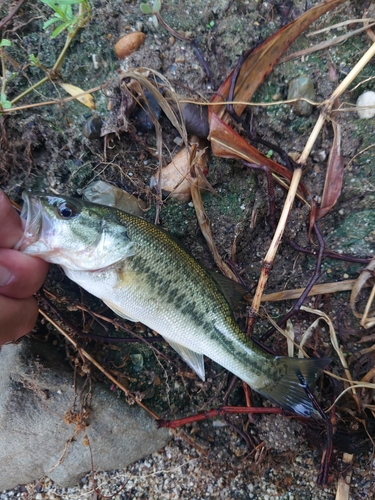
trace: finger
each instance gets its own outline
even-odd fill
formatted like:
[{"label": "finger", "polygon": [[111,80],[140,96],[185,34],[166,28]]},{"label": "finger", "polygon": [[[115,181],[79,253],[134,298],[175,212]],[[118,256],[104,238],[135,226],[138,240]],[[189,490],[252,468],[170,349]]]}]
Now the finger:
[{"label": "finger", "polygon": [[0,190],[0,247],[5,248],[13,248],[16,244],[21,238],[23,234],[22,224],[19,216],[15,210],[12,206],[9,200],[5,194]]},{"label": "finger", "polygon": [[21,299],[32,296],[42,285],[45,279],[48,269],[48,264],[39,258],[26,255],[18,251],[10,249],[0,249],[0,294],[9,297]]},{"label": "finger", "polygon": [[20,337],[30,332],[35,325],[38,314],[38,306],[36,300],[32,297],[25,299],[14,299],[2,296],[0,296],[0,345]]}]

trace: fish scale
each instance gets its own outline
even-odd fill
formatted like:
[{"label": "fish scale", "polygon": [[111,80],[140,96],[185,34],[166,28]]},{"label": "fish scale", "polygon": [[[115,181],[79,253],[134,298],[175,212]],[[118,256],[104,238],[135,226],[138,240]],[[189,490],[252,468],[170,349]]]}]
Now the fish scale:
[{"label": "fish scale", "polygon": [[329,359],[301,359],[273,356],[263,350],[246,337],[235,321],[230,306],[215,279],[166,232],[142,219],[117,209],[62,196],[33,196],[26,192],[22,195],[25,202],[21,215],[25,220],[24,235],[17,247],[26,254],[38,256],[50,262],[61,265],[67,276],[91,293],[102,300],[120,316],[133,321],[140,321],[163,337],[204,380],[204,355],[226,368],[246,382],[255,390],[288,410],[304,416],[318,415],[300,383],[301,374],[309,384],[314,381],[319,371],[328,364]]}]

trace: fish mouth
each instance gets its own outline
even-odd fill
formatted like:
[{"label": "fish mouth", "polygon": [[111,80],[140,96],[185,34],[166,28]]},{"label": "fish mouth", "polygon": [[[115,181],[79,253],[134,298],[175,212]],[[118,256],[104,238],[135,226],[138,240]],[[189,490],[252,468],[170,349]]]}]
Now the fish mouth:
[{"label": "fish mouth", "polygon": [[42,228],[45,226],[43,214],[44,213],[43,206],[39,198],[32,196],[29,192],[25,191],[21,194],[24,201],[20,215],[24,232],[21,238],[14,248],[26,253],[28,248],[40,239]]}]

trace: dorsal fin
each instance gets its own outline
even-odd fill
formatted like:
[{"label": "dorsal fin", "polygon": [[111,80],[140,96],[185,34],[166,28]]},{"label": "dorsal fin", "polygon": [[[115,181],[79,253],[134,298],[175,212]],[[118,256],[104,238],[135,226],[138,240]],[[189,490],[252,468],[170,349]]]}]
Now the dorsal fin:
[{"label": "dorsal fin", "polygon": [[223,294],[228,303],[232,309],[235,309],[244,296],[248,293],[248,290],[241,284],[223,275],[210,270],[208,272],[219,288]]}]

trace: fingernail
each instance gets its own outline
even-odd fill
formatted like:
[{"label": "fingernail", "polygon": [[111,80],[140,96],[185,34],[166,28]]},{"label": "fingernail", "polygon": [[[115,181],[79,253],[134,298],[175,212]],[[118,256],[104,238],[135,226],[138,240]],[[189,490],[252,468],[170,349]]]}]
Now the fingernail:
[{"label": "fingernail", "polygon": [[13,276],[13,274],[5,267],[1,265],[0,266],[0,286],[4,286],[8,284],[11,280]]}]

